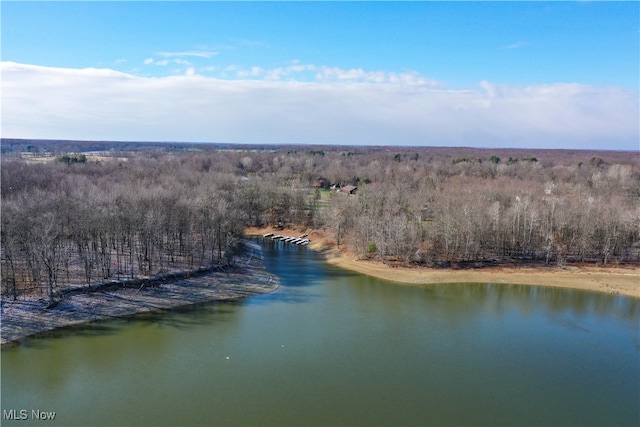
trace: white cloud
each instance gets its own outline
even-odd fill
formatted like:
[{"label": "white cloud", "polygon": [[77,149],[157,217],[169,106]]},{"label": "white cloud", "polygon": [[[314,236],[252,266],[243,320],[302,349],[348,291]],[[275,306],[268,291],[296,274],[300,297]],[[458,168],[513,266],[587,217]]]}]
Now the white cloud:
[{"label": "white cloud", "polygon": [[189,61],[182,59],[174,59],[172,62],[179,65],[190,66],[191,66],[191,63]]},{"label": "white cloud", "polygon": [[[413,71],[402,73],[396,73],[381,71],[366,71],[362,69],[343,69],[336,67],[317,66],[312,64],[302,64],[297,60],[293,60],[290,65],[268,69],[254,66],[247,69],[234,65],[226,67],[224,71],[235,72],[236,77],[240,79],[253,78],[273,81],[288,80],[300,81],[343,82],[356,82],[380,84],[387,83],[440,87],[444,85],[440,82],[426,78]],[[224,72],[218,77],[228,77]]]},{"label": "white cloud", "polygon": [[190,51],[168,52],[159,52],[157,56],[166,57],[192,57],[209,58],[219,54],[219,52],[212,51],[208,50],[188,50]]},{"label": "white cloud", "polygon": [[181,58],[169,59],[155,60],[152,58],[147,58],[142,62],[146,65],[166,66],[170,64],[175,64],[189,67],[192,65],[190,61]]},{"label": "white cloud", "polygon": [[528,45],[528,43],[523,41],[519,41],[508,45],[503,46],[499,49],[511,50],[509,49],[517,49]]},{"label": "white cloud", "polygon": [[[325,143],[349,144],[509,146],[623,149],[638,150],[638,95],[636,91],[613,87],[599,88],[575,84],[555,84],[518,87],[482,82],[477,89],[454,90],[415,73],[399,74],[305,66],[304,72],[318,73],[324,78],[318,81],[266,80],[273,71],[255,67],[247,70],[249,80],[226,80],[198,75],[193,67],[183,69],[179,75],[157,78],[140,77],[110,70],[52,68],[2,62],[2,133],[4,137],[35,138],[128,140]],[[279,71],[281,77],[294,72],[290,67],[303,65],[294,64]],[[237,66],[226,71],[239,72]]]}]

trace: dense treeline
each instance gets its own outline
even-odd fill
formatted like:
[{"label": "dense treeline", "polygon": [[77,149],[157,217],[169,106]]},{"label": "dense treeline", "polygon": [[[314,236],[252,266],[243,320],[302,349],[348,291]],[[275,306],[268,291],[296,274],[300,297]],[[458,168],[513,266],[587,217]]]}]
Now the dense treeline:
[{"label": "dense treeline", "polygon": [[112,278],[133,278],[158,274],[163,272],[198,268],[229,263],[236,252],[246,224],[273,221],[284,215],[296,222],[302,222],[300,215],[304,210],[302,196],[266,185],[266,181],[257,180],[247,183],[229,169],[230,160],[223,156],[202,158],[156,156],[119,162],[58,163],[30,164],[20,161],[2,162],[2,270],[3,294],[15,297],[23,291],[38,290],[53,300],[60,286],[78,283],[79,278],[88,285]]},{"label": "dense treeline", "polygon": [[388,154],[386,159],[373,156],[342,158],[337,162],[354,171],[359,188],[357,197],[335,198],[329,209],[323,212],[324,225],[332,227],[337,243],[347,243],[360,257],[376,257],[384,261],[400,261],[406,263],[446,264],[456,260],[476,261],[502,259],[536,260],[561,264],[569,261],[607,263],[612,261],[638,261],[640,234],[640,174],[638,153],[628,153],[627,158],[612,164],[600,157],[580,158],[580,152],[570,152],[555,159],[546,152],[542,153],[543,161],[532,155],[502,159],[486,150],[484,158],[466,156],[431,158],[425,162],[419,153]]},{"label": "dense treeline", "polygon": [[439,261],[465,260],[472,261],[509,257],[561,263],[568,261],[595,261],[606,264],[614,258],[620,260],[638,259],[638,244],[640,217],[637,191],[639,182],[631,167],[617,165],[601,170],[591,168],[570,170],[546,169],[531,164],[474,167],[470,165],[454,166],[447,171],[426,170],[415,165],[408,164],[391,170],[383,180],[361,188],[358,198],[345,199],[335,216],[344,218],[344,225],[335,233],[339,239],[341,233],[361,256],[375,256],[385,260],[394,259],[402,261],[432,264]]},{"label": "dense treeline", "polygon": [[[244,227],[248,225],[288,225],[330,229],[338,245],[346,245],[360,256],[394,262],[434,265],[456,261],[476,261],[500,259],[530,259],[548,263],[585,262],[638,262],[640,247],[640,160],[637,153],[558,151],[542,151],[406,148],[402,149],[306,147],[297,146],[271,150],[145,151],[111,159],[71,153],[45,163],[5,158],[2,163],[2,294],[14,298],[27,291],[39,291],[54,300],[59,287],[71,284],[90,284],[114,278],[129,278],[230,263],[239,249]],[[358,187],[355,195],[345,195],[329,189],[329,185]]]}]

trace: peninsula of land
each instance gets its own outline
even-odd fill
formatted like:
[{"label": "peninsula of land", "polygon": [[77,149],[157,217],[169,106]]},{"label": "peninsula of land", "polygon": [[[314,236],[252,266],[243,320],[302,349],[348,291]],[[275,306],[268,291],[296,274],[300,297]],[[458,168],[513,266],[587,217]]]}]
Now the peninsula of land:
[{"label": "peninsula of land", "polygon": [[[343,246],[338,248],[330,237],[323,230],[305,231],[309,235],[310,241],[308,247],[321,253],[329,264],[360,273],[399,283],[416,285],[448,283],[485,283],[529,285],[576,289],[640,298],[640,268],[630,267],[568,266],[560,267],[554,265],[526,266],[501,266],[486,268],[465,268],[467,269],[390,266],[379,261],[359,259]],[[261,236],[275,230],[271,227],[259,228],[254,227],[246,230],[248,236]],[[293,236],[302,233],[298,230],[277,230],[278,233]]]},{"label": "peninsula of land", "polygon": [[234,300],[273,291],[279,286],[279,278],[266,271],[261,247],[254,242],[246,242],[247,251],[236,259],[234,266],[203,269],[193,272],[185,272],[124,282],[110,282],[97,286],[88,291],[85,287],[66,291],[64,297],[54,305],[43,299],[30,298],[13,301],[3,300],[1,318],[1,345],[16,342],[30,336],[54,330],[96,321],[112,319],[143,313],[214,301]]}]

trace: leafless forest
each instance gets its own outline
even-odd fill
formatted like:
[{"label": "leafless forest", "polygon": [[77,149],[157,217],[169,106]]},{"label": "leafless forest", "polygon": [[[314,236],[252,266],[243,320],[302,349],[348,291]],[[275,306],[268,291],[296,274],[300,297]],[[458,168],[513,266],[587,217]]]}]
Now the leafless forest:
[{"label": "leafless forest", "polygon": [[[601,265],[640,262],[640,157],[638,152],[450,148],[436,147],[237,146],[220,144],[100,143],[93,142],[2,140],[1,210],[2,298],[16,298],[26,293],[38,293],[54,301],[57,291],[70,285],[91,285],[113,279],[134,278],[232,263],[246,226],[278,225],[329,230],[338,245],[344,245],[362,258],[375,258],[391,264],[403,263],[436,267],[468,262],[487,265],[504,262],[553,264],[592,263]],[[350,186],[352,194],[337,191]]]}]

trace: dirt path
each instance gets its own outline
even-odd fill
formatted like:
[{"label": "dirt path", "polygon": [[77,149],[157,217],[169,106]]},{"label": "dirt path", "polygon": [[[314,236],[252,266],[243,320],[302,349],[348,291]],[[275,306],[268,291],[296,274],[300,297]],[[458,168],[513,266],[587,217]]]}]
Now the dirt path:
[{"label": "dirt path", "polygon": [[[527,267],[503,267],[459,270],[453,269],[418,267],[392,267],[376,261],[360,260],[343,249],[337,249],[331,238],[318,230],[278,230],[278,234],[296,236],[306,232],[311,240],[309,247],[322,253],[328,263],[350,270],[391,281],[412,285],[443,283],[501,283],[569,288],[629,296],[640,299],[640,268],[594,267],[574,267],[560,268],[555,266]],[[273,228],[251,228],[246,230],[246,235],[262,235],[268,232],[274,232]]]}]

